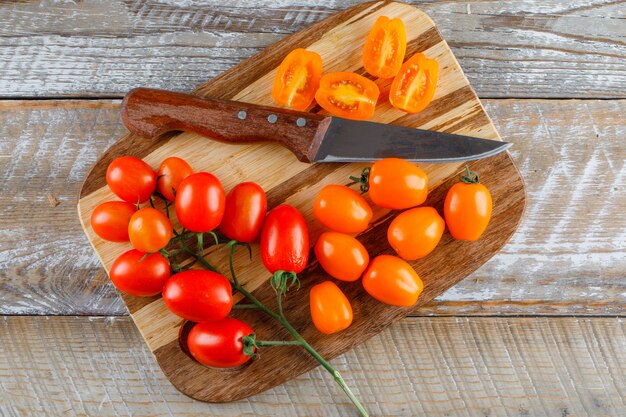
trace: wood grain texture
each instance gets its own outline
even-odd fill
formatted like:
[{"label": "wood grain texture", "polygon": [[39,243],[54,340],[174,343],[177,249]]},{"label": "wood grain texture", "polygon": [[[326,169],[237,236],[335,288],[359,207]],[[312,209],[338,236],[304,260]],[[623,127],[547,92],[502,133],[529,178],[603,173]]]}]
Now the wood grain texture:
[{"label": "wood grain texture", "polygon": [[[70,96],[121,97],[128,90],[139,85],[186,91],[229,68],[285,36],[340,10],[358,4],[358,0],[327,1],[307,0],[287,0],[237,1],[200,0],[191,2],[114,0],[107,2],[47,2],[44,14],[38,2],[1,2],[0,7],[0,94],[4,97],[53,97]],[[448,0],[444,1],[412,1],[432,17],[450,44],[472,84],[480,96],[497,97],[626,97],[626,31],[624,2],[612,0],[537,0],[518,2]]]},{"label": "wood grain texture", "polygon": [[[442,131],[499,140],[498,134],[447,45],[428,16],[416,8],[402,3],[380,1],[362,4],[338,13],[283,40],[229,70],[194,91],[198,94],[272,106],[270,92],[276,69],[285,56],[295,48],[305,48],[320,54],[327,72],[342,71],[363,72],[360,47],[379,16],[402,17],[407,29],[407,56],[422,52],[437,61],[441,69],[437,88],[427,118],[422,115],[409,115],[394,108],[386,101],[379,102],[371,121]],[[78,213],[87,237],[107,270],[118,256],[130,248],[129,244],[107,242],[96,235],[90,225],[90,216],[97,205],[116,198],[104,181],[104,173],[112,159],[126,155],[132,142],[132,153],[155,167],[166,157],[175,156],[186,159],[196,171],[208,171],[219,177],[227,191],[240,181],[253,179],[272,195],[279,188],[278,202],[294,205],[307,220],[311,244],[325,230],[312,215],[312,199],[324,185],[335,183],[348,184],[349,173],[358,174],[367,164],[334,164],[322,167],[326,175],[317,182],[302,183],[298,178],[319,171],[320,167],[298,162],[289,150],[276,144],[234,144],[210,140],[193,132],[182,132],[158,141],[156,148],[152,139],[138,139],[132,134],[124,136],[99,159],[86,178],[80,193]],[[278,385],[319,364],[299,348],[272,349],[225,380],[222,372],[202,366],[181,350],[178,333],[183,321],[167,309],[161,297],[140,298],[121,294],[133,319],[166,375],[179,390],[196,399],[213,402],[234,401]],[[483,183],[490,189],[495,205],[489,227],[478,244],[456,241],[447,234],[428,259],[411,262],[424,281],[424,291],[413,309],[429,301],[482,265],[501,248],[517,228],[525,205],[524,185],[509,155],[502,153],[494,157],[469,163],[470,168],[481,172]],[[339,335],[323,335],[312,325],[308,304],[308,294],[311,286],[329,278],[324,270],[312,260],[306,269],[298,274],[302,284],[299,291],[291,294],[283,304],[290,321],[308,342],[326,358],[333,358],[376,334],[393,322],[407,315],[412,309],[387,306],[370,297],[360,284],[339,284],[356,311],[353,324]],[[276,296],[268,282],[268,273],[256,255],[256,262],[251,262],[245,253],[234,259],[239,282],[265,304],[274,305]],[[446,191],[456,182],[464,164],[420,164],[429,177],[429,196],[425,204],[441,211]],[[387,241],[387,230],[395,213],[376,207],[370,228],[358,236],[372,257],[394,253]],[[251,326],[261,340],[283,340],[287,333],[257,311],[247,310],[232,314]],[[219,247],[212,247],[205,252],[210,263],[223,272],[228,270],[228,252]],[[376,80],[381,90],[388,91],[390,80]],[[258,245],[253,245],[252,252],[258,252]],[[257,378],[271,373],[272,378]]]},{"label": "wood grain texture", "polygon": [[[428,416],[482,417],[486,416],[535,417],[590,416],[622,417],[626,412],[626,325],[622,319],[596,318],[410,318],[402,321],[332,362],[374,415],[391,417]],[[238,416],[245,417],[320,416],[333,417],[354,415],[351,405],[322,370],[317,369],[273,389],[248,399],[228,404],[208,404],[194,401],[177,392],[161,373],[130,318],[48,317],[0,317],[0,414],[9,417],[44,415],[153,416]]]},{"label": "wood grain texture", "polygon": [[[512,155],[526,181],[529,204],[518,232],[499,254],[465,280],[415,313],[421,315],[566,314],[623,315],[626,303],[626,254],[624,206],[626,148],[622,146],[626,131],[623,120],[626,109],[626,101],[484,100],[484,104],[504,138],[513,142]],[[75,196],[88,169],[109,145],[126,131],[118,119],[118,101],[70,101],[61,102],[15,101],[0,102],[0,188],[4,197],[0,200],[0,286],[0,314],[123,315],[126,310],[84,237],[74,210]],[[47,198],[50,192],[61,204],[52,209]],[[543,248],[546,242],[552,242],[548,249]],[[587,194],[598,198],[585,199]]]}]

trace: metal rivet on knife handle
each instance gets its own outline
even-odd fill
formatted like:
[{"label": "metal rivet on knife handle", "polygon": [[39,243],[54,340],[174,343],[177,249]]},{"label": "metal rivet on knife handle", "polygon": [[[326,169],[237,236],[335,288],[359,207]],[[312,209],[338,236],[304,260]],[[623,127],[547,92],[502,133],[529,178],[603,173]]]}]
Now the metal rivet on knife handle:
[{"label": "metal rivet on knife handle", "polygon": [[305,119],[301,117],[296,120],[296,125],[299,127],[303,127],[307,124],[306,119]]},{"label": "metal rivet on knife handle", "polygon": [[269,123],[271,123],[273,124],[277,122],[278,118],[279,117],[275,114],[270,114],[267,119]]},{"label": "metal rivet on knife handle", "polygon": [[243,110],[240,110],[237,115],[238,119],[243,120],[245,120],[247,116],[247,112]]}]

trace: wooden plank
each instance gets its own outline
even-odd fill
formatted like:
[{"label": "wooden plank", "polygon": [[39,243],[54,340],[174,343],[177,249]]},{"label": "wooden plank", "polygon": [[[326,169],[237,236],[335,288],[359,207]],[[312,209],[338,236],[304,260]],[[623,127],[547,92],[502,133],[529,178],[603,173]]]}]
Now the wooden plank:
[{"label": "wooden plank", "polygon": [[[626,325],[622,319],[606,318],[407,318],[355,349],[332,361],[373,415],[396,416],[622,416],[626,414]],[[0,323],[0,414],[7,416],[44,415],[83,415],[116,416],[120,415],[213,416],[353,416],[351,405],[324,370],[318,368],[283,385],[245,400],[226,404],[207,404],[192,400],[176,391],[165,378],[129,318],[57,317],[2,317]]]},{"label": "wooden plank", "polygon": [[[41,5],[35,2],[2,2],[0,8],[3,24],[0,28],[0,96],[5,97],[57,97],[64,96],[119,97],[131,88],[141,85],[188,91],[280,39],[337,11],[359,3],[355,0],[320,2],[316,0],[264,0],[255,2],[206,0],[190,2],[113,0],[109,2],[47,3],[43,14]],[[626,97],[626,29],[623,3],[610,0],[574,0],[566,2],[555,0],[539,0],[516,2],[450,0],[445,2],[409,2],[416,4],[433,18],[450,44],[472,84],[480,96],[497,97]]]},{"label": "wooden plank", "polygon": [[[622,315],[626,303],[625,260],[626,220],[622,214],[624,205],[626,149],[622,146],[626,131],[623,120],[626,109],[626,101],[484,100],[486,108],[504,139],[516,143],[511,153],[528,185],[528,206],[520,230],[496,257],[434,302],[422,308],[417,314],[565,314]],[[88,169],[109,145],[125,131],[117,118],[118,101],[61,101],[0,101],[0,181],[3,197],[0,201],[0,297],[0,314],[46,314],[113,315],[126,314],[126,310],[114,291],[82,233],[74,205],[80,184]],[[47,194],[53,194],[61,204],[56,207],[50,207]]]},{"label": "wooden plank", "polygon": [[[375,1],[364,3],[333,15],[282,40],[196,89],[196,94],[266,105],[273,105],[270,93],[276,69],[285,56],[295,48],[305,48],[320,54],[327,71],[345,71],[364,72],[361,47],[375,21],[382,16],[403,19],[407,28],[407,56],[422,52],[437,61],[441,69],[433,101],[422,114],[410,115],[393,108],[387,101],[379,101],[371,121],[499,140],[498,134],[448,46],[429,17],[413,6],[391,1]],[[83,229],[107,271],[118,256],[129,249],[130,245],[105,241],[94,233],[90,225],[91,214],[97,205],[117,198],[104,181],[104,174],[111,161],[130,152],[155,168],[168,156],[182,157],[196,170],[214,173],[228,191],[244,179],[253,179],[273,196],[275,204],[289,203],[301,212],[308,226],[311,246],[325,229],[312,214],[312,201],[321,188],[332,183],[349,184],[348,175],[360,173],[367,163],[335,164],[321,168],[327,173],[313,180],[320,167],[298,161],[291,151],[276,144],[261,143],[231,144],[210,140],[194,132],[177,132],[159,140],[149,140],[133,134],[123,136],[96,163],[85,179],[77,207]],[[263,360],[250,362],[242,371],[225,380],[221,371],[202,366],[179,348],[179,331],[184,321],[167,309],[161,297],[142,298],[121,294],[138,328],[169,380],[183,393],[202,401],[221,402],[238,400],[276,386],[312,368],[316,362],[294,349],[273,350],[264,354]],[[518,227],[525,205],[524,184],[510,156],[504,152],[492,158],[469,163],[470,169],[480,171],[483,184],[489,188],[495,204],[490,224],[478,244],[457,241],[446,233],[435,252],[426,259],[409,262],[422,277],[424,289],[413,310],[428,302],[480,267],[501,249]],[[340,287],[355,308],[354,321],[341,335],[325,335],[317,330],[310,319],[309,292],[313,286],[328,279],[328,274],[312,258],[307,268],[298,273],[302,286],[282,303],[291,323],[321,355],[331,359],[368,339],[412,310],[383,304],[368,295],[360,284],[341,283]],[[257,257],[253,262],[242,252],[234,261],[240,284],[267,306],[276,302],[276,293],[267,283],[269,273]],[[464,165],[457,163],[419,165],[429,176],[427,205],[442,211],[446,190],[458,181]],[[372,258],[382,254],[396,254],[387,242],[387,230],[396,213],[375,207],[370,227],[358,235]],[[248,310],[230,313],[251,325],[260,339],[273,340],[283,337],[284,329],[278,328],[257,312]],[[208,249],[205,257],[223,273],[228,270],[228,253],[215,246]],[[383,96],[387,96],[390,83],[378,80]],[[258,244],[252,244],[252,253],[258,252]],[[274,133],[280,135],[278,123]]]}]

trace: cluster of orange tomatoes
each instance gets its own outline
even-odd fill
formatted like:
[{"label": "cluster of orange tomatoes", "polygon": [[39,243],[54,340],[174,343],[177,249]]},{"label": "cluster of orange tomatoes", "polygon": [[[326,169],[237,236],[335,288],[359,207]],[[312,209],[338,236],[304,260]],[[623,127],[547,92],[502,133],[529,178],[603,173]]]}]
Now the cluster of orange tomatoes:
[{"label": "cluster of orange tomatoes", "polygon": [[[476,174],[468,172],[461,182],[454,185],[448,192],[444,206],[445,222],[434,207],[418,207],[426,201],[428,190],[428,177],[420,168],[404,160],[389,158],[377,162],[365,170],[362,179],[362,189],[367,189],[372,202],[380,207],[396,210],[405,210],[394,218],[388,227],[387,240],[398,256],[380,255],[370,261],[367,249],[352,235],[363,232],[369,227],[373,214],[371,207],[361,195],[347,186],[334,184],[325,186],[320,192],[314,204],[314,214],[321,224],[334,231],[322,233],[315,246],[315,254],[322,268],[330,275],[339,280],[352,282],[362,277],[362,286],[371,296],[384,303],[396,306],[413,306],[423,290],[423,283],[411,265],[405,262],[425,257],[434,250],[443,235],[446,224],[455,239],[474,241],[482,235],[490,220],[492,208],[491,196],[485,185],[479,184]],[[352,322],[352,307],[343,292],[330,280],[312,287],[310,298],[311,315],[314,323],[319,330],[325,333],[333,333],[347,328]]]},{"label": "cluster of orange tomatoes", "polygon": [[[350,119],[365,120],[373,115],[380,93],[378,85],[368,78],[353,72],[335,72],[322,75],[322,58],[315,52],[299,48],[288,54],[279,67],[275,76],[272,91],[272,96],[276,103],[297,110],[306,110],[315,98],[318,105],[334,115]],[[405,62],[406,44],[406,31],[401,19],[382,16],[377,19],[368,36],[363,51],[363,65],[368,73],[381,79],[393,79],[389,94],[389,101],[393,107],[411,113],[416,113],[426,108],[433,98],[437,83],[439,70],[437,60],[429,59],[422,53],[417,53]]]}]

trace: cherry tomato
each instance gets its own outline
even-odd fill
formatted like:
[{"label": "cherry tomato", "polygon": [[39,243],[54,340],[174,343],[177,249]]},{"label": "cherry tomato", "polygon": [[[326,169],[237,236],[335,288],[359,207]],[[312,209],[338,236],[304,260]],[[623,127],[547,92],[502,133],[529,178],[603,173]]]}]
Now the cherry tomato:
[{"label": "cherry tomato", "polygon": [[377,101],[380,93],[377,85],[372,81],[362,76],[355,73],[345,72],[328,73],[322,77],[320,82],[320,86],[315,95],[315,99],[320,106],[332,114],[344,118],[358,120],[364,120],[370,118],[374,113]]},{"label": "cherry tomato", "polygon": [[188,347],[191,354],[197,361],[207,366],[218,368],[233,368],[242,365],[252,358],[244,354],[243,349],[244,345],[242,339],[244,336],[248,336],[254,333],[252,329],[245,323],[233,318],[227,317],[220,321],[216,322],[205,322],[196,324],[189,333],[187,340]]},{"label": "cherry tomato", "polygon": [[310,291],[310,310],[313,323],[320,332],[327,334],[336,333],[349,327],[353,320],[353,312],[349,301],[339,287],[331,281],[326,281],[312,287]]},{"label": "cherry tomato", "polygon": [[483,233],[486,229],[490,220],[492,212],[492,198],[488,189],[482,184],[478,183],[478,176],[474,173],[469,173],[462,178],[464,182],[458,183],[451,187],[447,194],[444,204],[444,215],[448,228],[455,239],[473,241],[477,240]]},{"label": "cherry tomato", "polygon": [[225,201],[225,209],[223,217],[219,227],[221,233],[227,237],[242,242],[252,243],[258,236],[267,210],[267,199],[264,191],[258,184],[251,182],[244,182],[234,187],[228,194]]},{"label": "cherry tomato", "polygon": [[176,196],[175,203],[176,214],[181,225],[192,232],[207,232],[216,228],[220,223],[224,214],[225,204],[225,195],[224,190],[220,182],[214,175],[204,172],[200,172],[191,175],[186,178],[179,184]]},{"label": "cherry tomato", "polygon": [[404,25],[400,18],[390,19],[385,16],[380,16],[375,23],[368,35],[363,52],[363,61],[365,70],[372,75],[383,79],[392,78],[398,74],[403,63],[406,50],[406,33]]},{"label": "cherry tomato", "polygon": [[415,304],[419,296],[423,290],[423,284],[420,278],[413,268],[405,261],[400,258],[390,255],[380,255],[372,260],[364,274],[362,280],[364,288],[371,296],[380,301],[387,304],[397,306],[411,306]]},{"label": "cherry tomato", "polygon": [[376,162],[372,166],[369,175],[369,195],[372,202],[381,207],[398,210],[413,207],[422,204],[426,199],[428,192],[428,177],[419,167],[405,160],[393,158],[387,158]]},{"label": "cherry tomato", "polygon": [[124,201],[135,204],[147,201],[155,190],[157,177],[153,169],[146,163],[140,159],[130,156],[125,156],[113,160],[109,165],[106,174],[106,181],[111,191]]},{"label": "cherry tomato", "polygon": [[309,251],[309,236],[306,222],[301,213],[295,208],[286,204],[282,204],[271,210],[266,217],[261,231],[260,248],[263,263],[272,275],[277,271],[281,270],[299,273],[305,268],[308,261]]},{"label": "cherry tomato", "polygon": [[100,204],[96,207],[92,213],[90,221],[92,229],[100,237],[105,240],[115,242],[124,242],[129,240],[128,229],[128,225],[131,217],[137,210],[135,205],[127,202],[119,201],[111,201]]},{"label": "cherry tomato", "polygon": [[172,236],[173,232],[172,226],[168,218],[161,212],[153,208],[148,207],[140,209],[132,216],[128,225],[128,233],[130,241],[134,248],[145,253],[152,253],[157,252],[166,246],[169,242]]},{"label": "cherry tomato", "polygon": [[344,233],[353,234],[363,232],[368,226],[373,214],[369,204],[357,192],[350,188],[342,185],[332,184],[324,187],[319,193],[314,203],[313,211],[316,218],[325,226],[333,230]]},{"label": "cherry tomato", "polygon": [[188,270],[172,275],[165,283],[162,293],[164,302],[171,312],[187,320],[195,322],[215,322],[224,319],[230,312],[233,304],[231,283],[219,273],[203,270]]},{"label": "cherry tomato", "polygon": [[111,280],[116,287],[121,291],[128,294],[136,296],[152,296],[161,293],[164,284],[170,276],[170,266],[166,258],[159,253],[150,254],[146,256],[146,254],[137,250],[133,249],[124,253],[117,258],[112,265],[109,274]]},{"label": "cherry tomato", "polygon": [[312,102],[319,85],[322,74],[322,59],[319,54],[299,48],[290,52],[281,63],[276,73],[273,84],[272,93],[272,97],[277,104],[283,105],[296,110],[305,110]]},{"label": "cherry tomato", "polygon": [[417,53],[403,64],[398,74],[394,79],[392,83],[389,95],[389,102],[396,108],[411,113],[416,113],[426,108],[433,98],[437,84],[438,79],[439,67],[436,60],[427,58],[421,53]]},{"label": "cherry tomato", "polygon": [[433,207],[418,207],[406,211],[397,216],[390,224],[387,235],[389,243],[399,256],[407,260],[414,260],[422,258],[432,252],[439,242],[443,234],[445,228],[445,224],[443,219]]},{"label": "cherry tomato", "polygon": [[349,235],[335,232],[325,232],[320,235],[314,249],[317,259],[324,270],[334,278],[345,281],[355,281],[359,279],[369,262],[369,254],[363,245],[355,238]]},{"label": "cherry tomato", "polygon": [[157,174],[158,174],[158,190],[168,201],[175,201],[175,194],[181,181],[193,173],[193,170],[189,164],[183,159],[176,157],[169,157],[164,160],[159,167]]}]

